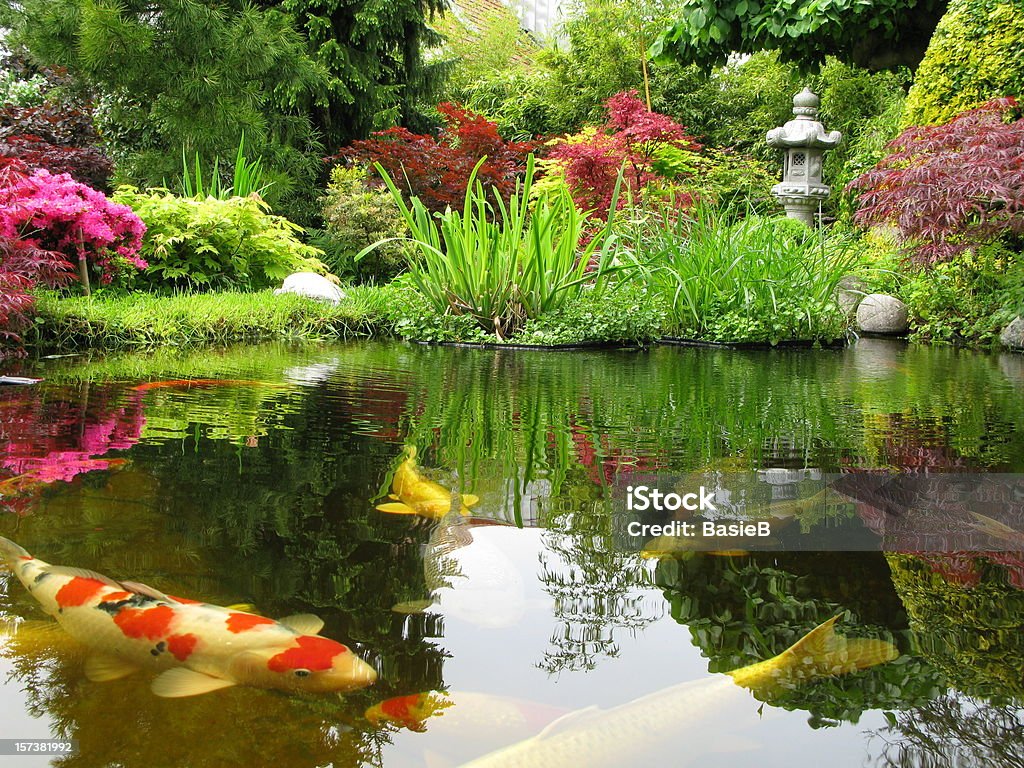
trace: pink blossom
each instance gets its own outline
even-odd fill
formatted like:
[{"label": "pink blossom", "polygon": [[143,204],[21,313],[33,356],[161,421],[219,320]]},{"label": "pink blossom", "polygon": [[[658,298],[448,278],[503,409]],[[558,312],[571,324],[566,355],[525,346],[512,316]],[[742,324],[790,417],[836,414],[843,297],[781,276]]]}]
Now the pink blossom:
[{"label": "pink blossom", "polygon": [[101,283],[109,283],[121,266],[113,260],[116,256],[138,269],[144,269],[149,265],[138,255],[146,225],[128,206],[112,202],[102,193],[76,181],[68,173],[53,174],[43,168],[28,176],[13,177],[7,185],[0,185],[0,236],[18,238],[44,249],[61,253],[72,263],[77,263],[80,254],[101,270]]}]

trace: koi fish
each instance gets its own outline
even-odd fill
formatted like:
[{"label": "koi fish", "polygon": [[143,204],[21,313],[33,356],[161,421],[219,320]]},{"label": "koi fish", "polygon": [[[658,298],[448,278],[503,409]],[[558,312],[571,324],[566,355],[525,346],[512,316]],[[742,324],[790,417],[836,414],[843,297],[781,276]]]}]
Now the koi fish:
[{"label": "koi fish", "polygon": [[[394,514],[415,514],[428,519],[441,519],[453,508],[453,492],[426,478],[419,471],[416,457],[417,447],[409,445],[405,449],[405,458],[395,471],[392,486],[393,493],[388,496],[394,501],[375,506],[378,511]],[[469,508],[479,502],[478,496],[464,494],[459,497],[459,511],[464,515],[469,515]]]},{"label": "koi fish", "polygon": [[[833,632],[838,616],[821,624],[779,655],[767,660],[735,670],[725,676],[680,684],[607,710],[594,707],[572,713],[554,722],[535,737],[490,753],[466,764],[463,768],[562,768],[569,765],[585,765],[589,768],[637,765],[638,744],[648,746],[656,742],[678,745],[679,729],[688,722],[700,720],[709,707],[727,700],[737,685],[761,695],[818,678],[837,676],[863,670],[894,659],[898,654],[893,644],[881,640],[843,637]],[[700,757],[686,749],[675,751],[681,761]]]},{"label": "koi fish", "polygon": [[474,734],[492,734],[499,730],[502,737],[523,738],[567,714],[567,710],[540,703],[503,696],[468,691],[450,692],[429,691],[420,693],[390,698],[367,709],[364,717],[377,727],[388,724],[419,732],[427,731],[427,719],[437,717],[430,730],[443,730],[459,736],[460,743],[472,740]]},{"label": "koi fish", "polygon": [[365,717],[372,725],[379,726],[385,722],[417,732],[426,732],[425,721],[432,716],[453,705],[453,701],[441,693],[434,690],[420,693],[391,698],[372,706],[366,710]]},{"label": "koi fish", "polygon": [[999,540],[1018,548],[1024,547],[1024,533],[990,517],[972,511],[972,515],[977,521],[969,524],[972,528],[995,539]]},{"label": "koi fish", "polygon": [[221,386],[273,387],[282,387],[286,385],[269,382],[250,380],[210,379],[179,379],[177,380],[167,380],[148,382],[131,387],[131,391],[139,391],[143,392],[156,389],[173,388],[189,389],[194,388],[207,388]]},{"label": "koi fish", "polygon": [[6,538],[0,537],[0,562],[6,563],[49,615],[53,616],[68,634],[91,650],[85,664],[85,675],[95,683],[118,679],[143,669],[160,672],[150,687],[156,695],[170,698],[197,695],[236,685],[309,692],[349,691],[372,684],[376,679],[376,671],[342,644],[319,635],[324,623],[318,617],[305,613],[276,621],[259,615],[163,594],[142,584],[115,581],[94,571],[46,564]]},{"label": "koi fish", "polygon": [[[640,556],[645,559],[680,558],[691,553],[698,553],[706,555],[722,557],[742,557],[750,554],[749,550],[738,549],[702,550],[698,549],[692,537],[661,535],[648,542],[640,552]],[[767,540],[762,540],[762,545]]]}]

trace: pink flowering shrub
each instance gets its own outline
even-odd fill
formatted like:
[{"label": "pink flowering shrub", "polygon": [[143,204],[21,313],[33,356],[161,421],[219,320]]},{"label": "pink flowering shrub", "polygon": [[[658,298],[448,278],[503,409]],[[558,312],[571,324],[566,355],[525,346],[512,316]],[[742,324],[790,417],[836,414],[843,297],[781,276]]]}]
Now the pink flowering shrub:
[{"label": "pink flowering shrub", "polygon": [[[608,117],[604,125],[594,131],[567,138],[553,148],[550,156],[561,168],[577,206],[584,210],[591,210],[596,217],[606,220],[620,169],[623,173],[623,187],[619,202],[620,208],[629,199],[638,200],[652,185],[674,180],[665,178],[654,169],[659,155],[668,148],[696,152],[702,148],[686,133],[685,128],[666,116],[648,110],[635,91],[618,93],[606,102]],[[692,197],[681,194],[676,202],[690,203]]]},{"label": "pink flowering shrub", "polygon": [[16,177],[8,184],[0,185],[0,237],[18,238],[41,249],[59,253],[73,263],[83,260],[99,273],[101,284],[109,284],[122,268],[146,269],[147,263],[138,256],[145,228],[143,222],[128,206],[112,202],[104,194],[76,181],[68,174],[53,174],[43,168],[27,176]]}]

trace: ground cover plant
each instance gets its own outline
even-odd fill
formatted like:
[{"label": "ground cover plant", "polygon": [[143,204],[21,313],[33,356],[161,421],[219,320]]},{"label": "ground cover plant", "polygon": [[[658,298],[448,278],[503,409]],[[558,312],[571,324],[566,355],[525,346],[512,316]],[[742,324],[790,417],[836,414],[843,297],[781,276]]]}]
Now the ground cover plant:
[{"label": "ground cover plant", "polygon": [[633,258],[645,276],[651,293],[664,299],[668,309],[666,328],[669,334],[711,341],[775,343],[786,340],[832,340],[843,336],[847,327],[834,298],[837,283],[853,266],[855,255],[841,243],[790,219],[753,216],[740,219],[721,214],[706,206],[698,206],[691,216],[675,216],[658,213],[639,218],[634,225]]},{"label": "ground cover plant", "polygon": [[[377,166],[406,222],[418,257],[409,260],[409,277],[437,313],[470,316],[481,329],[501,340],[511,337],[528,321],[560,307],[590,284],[593,291],[602,292],[622,266],[615,263],[615,238],[608,224],[585,245],[580,245],[588,222],[565,189],[557,189],[530,202],[535,165],[532,154],[527,159],[525,177],[507,200],[496,186],[487,191],[476,173],[485,163],[482,159],[471,172],[461,211],[449,209],[435,217],[417,196],[408,203],[386,170]],[[614,209],[619,187],[615,188],[611,202]]]}]

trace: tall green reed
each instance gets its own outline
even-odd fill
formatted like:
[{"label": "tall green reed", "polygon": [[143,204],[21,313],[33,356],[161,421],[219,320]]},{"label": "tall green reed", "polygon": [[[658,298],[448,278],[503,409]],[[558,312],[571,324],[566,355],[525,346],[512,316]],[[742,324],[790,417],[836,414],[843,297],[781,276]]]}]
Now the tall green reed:
[{"label": "tall green reed", "polygon": [[633,243],[633,261],[642,270],[651,291],[662,296],[670,306],[669,333],[719,341],[777,342],[787,340],[828,340],[843,335],[846,323],[834,299],[839,280],[853,269],[857,257],[844,238],[831,237],[787,219],[750,216],[741,219],[721,213],[708,206],[698,206],[684,216],[644,212],[627,226],[628,238]]},{"label": "tall green reed", "polygon": [[[581,292],[586,283],[599,292],[607,288],[613,275],[626,267],[616,261],[616,237],[612,230],[612,217],[589,242],[583,243],[589,217],[577,209],[565,188],[542,194],[532,205],[530,200],[536,162],[532,155],[528,157],[526,174],[507,202],[494,191],[489,196],[476,174],[487,158],[481,158],[470,176],[462,211],[449,209],[433,216],[416,196],[407,203],[393,180],[379,164],[375,166],[387,185],[409,228],[418,257],[411,260],[409,272],[413,282],[437,312],[472,316],[482,329],[502,339],[512,336],[526,321],[558,308]],[[366,248],[355,258],[360,259],[388,239]],[[611,209],[617,203],[619,188],[617,184]]]},{"label": "tall green reed", "polygon": [[230,186],[225,185],[222,178],[219,158],[215,159],[212,171],[208,178],[204,181],[201,158],[197,152],[194,158],[193,168],[191,172],[184,148],[182,150],[182,163],[183,171],[178,183],[184,196],[201,200],[210,197],[223,200],[233,197],[248,197],[254,194],[263,197],[274,182],[267,180],[262,158],[251,160],[245,156],[245,135],[239,141],[232,173],[232,182]]}]

